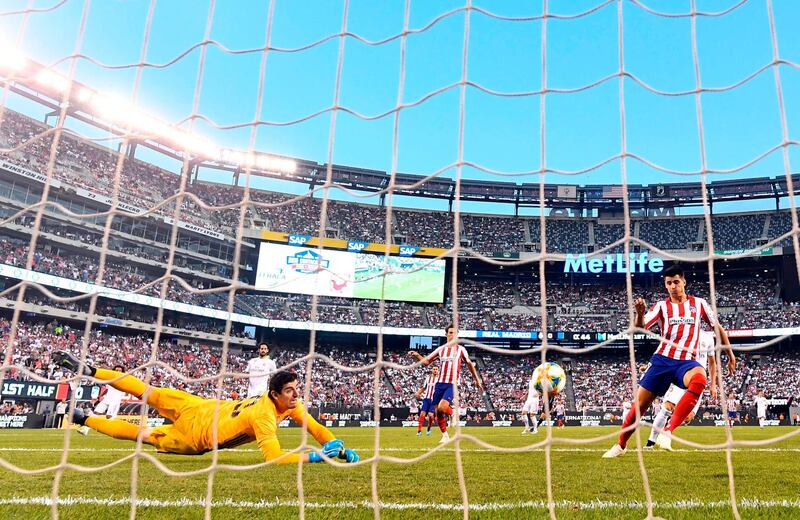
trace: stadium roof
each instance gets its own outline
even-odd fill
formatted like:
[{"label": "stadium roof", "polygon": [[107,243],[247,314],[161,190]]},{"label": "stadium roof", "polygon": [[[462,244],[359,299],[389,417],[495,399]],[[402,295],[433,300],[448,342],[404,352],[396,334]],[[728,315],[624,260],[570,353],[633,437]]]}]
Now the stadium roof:
[{"label": "stadium roof", "polygon": [[[253,175],[307,184],[312,187],[325,184],[330,170],[330,182],[352,190],[386,193],[391,183],[391,174],[385,171],[338,165],[321,164],[317,162],[262,153],[219,148],[206,139],[163,122],[120,100],[111,99],[85,85],[67,78],[23,56],[4,56],[0,62],[0,72],[7,78],[0,81],[16,93],[52,109],[55,114],[64,106],[69,116],[121,136],[135,132],[132,141],[176,159],[188,161],[192,168],[201,167],[232,172],[235,180],[247,170]],[[397,173],[394,178],[394,194],[452,200],[509,203],[520,207],[540,205],[543,199],[547,208],[622,209],[624,188],[620,185],[591,185],[523,183],[461,179],[458,183],[452,179],[441,177],[442,171],[426,175]],[[800,173],[791,175],[792,190],[788,189],[786,176],[715,181],[705,184],[705,197],[709,203],[770,198],[778,199],[800,193]],[[629,184],[627,188],[629,208],[700,206],[704,204],[704,189],[700,182],[679,183]]]}]

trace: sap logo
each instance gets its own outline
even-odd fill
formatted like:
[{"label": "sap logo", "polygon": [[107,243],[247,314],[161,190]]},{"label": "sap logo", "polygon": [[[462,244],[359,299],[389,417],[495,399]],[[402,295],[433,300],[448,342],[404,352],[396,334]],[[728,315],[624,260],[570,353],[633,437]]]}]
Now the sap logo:
[{"label": "sap logo", "polygon": [[353,252],[359,252],[366,248],[368,244],[367,242],[359,241],[348,241],[348,251]]},{"label": "sap logo", "polygon": [[311,237],[306,235],[289,235],[288,243],[291,245],[303,245],[310,240]]},{"label": "sap logo", "polygon": [[691,317],[675,317],[667,319],[670,325],[695,325],[695,318]]},{"label": "sap logo", "polygon": [[400,246],[399,251],[400,256],[413,256],[420,248],[417,246]]}]

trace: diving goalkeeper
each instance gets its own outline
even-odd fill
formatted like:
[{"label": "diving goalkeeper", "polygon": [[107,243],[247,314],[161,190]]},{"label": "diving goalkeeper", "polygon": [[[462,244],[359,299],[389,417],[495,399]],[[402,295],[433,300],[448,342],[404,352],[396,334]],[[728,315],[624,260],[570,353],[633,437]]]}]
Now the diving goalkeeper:
[{"label": "diving goalkeeper", "polygon": [[[155,447],[158,452],[191,455],[199,455],[214,449],[213,435],[214,413],[218,414],[216,428],[218,449],[227,449],[256,441],[266,461],[284,464],[302,462],[322,462],[325,457],[338,458],[352,464],[360,459],[353,449],[345,449],[343,443],[309,414],[298,397],[296,374],[283,370],[272,374],[267,394],[236,401],[208,399],[177,390],[149,386],[136,377],[112,370],[84,365],[83,375],[106,381],[114,388],[140,398],[145,397],[148,405],[156,409],[160,415],[170,420],[173,424],[144,429],[141,433],[142,441]],[[278,424],[288,417],[304,427],[322,446],[322,450],[305,453],[292,453],[281,450],[277,435]],[[139,426],[123,420],[84,415],[82,410],[76,409],[73,415],[73,423],[84,425],[114,438],[135,441],[140,434]],[[76,373],[80,361],[67,351],[58,351],[53,354],[53,362]]]}]

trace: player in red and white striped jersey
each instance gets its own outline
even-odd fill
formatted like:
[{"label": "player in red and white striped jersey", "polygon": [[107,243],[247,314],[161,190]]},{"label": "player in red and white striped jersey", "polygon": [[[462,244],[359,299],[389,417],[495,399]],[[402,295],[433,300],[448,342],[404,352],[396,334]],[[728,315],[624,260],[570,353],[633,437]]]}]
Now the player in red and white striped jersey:
[{"label": "player in red and white striped jersey", "polygon": [[457,332],[454,325],[450,324],[446,329],[447,342],[439,347],[426,357],[413,350],[408,354],[427,366],[438,359],[440,363],[432,402],[436,407],[437,418],[442,435],[440,442],[445,442],[450,438],[447,429],[448,418],[454,413],[451,406],[454,395],[454,387],[458,384],[462,363],[465,362],[479,389],[483,391],[483,384],[474,365],[470,359],[465,348],[457,343]]},{"label": "player in red and white striped jersey", "polygon": [[421,436],[421,430],[426,418],[428,421],[426,435],[430,435],[431,430],[434,420],[435,405],[433,404],[432,400],[435,389],[435,385],[438,377],[438,366],[433,366],[430,374],[426,378],[423,387],[417,391],[416,396],[422,399],[419,416],[417,436]]},{"label": "player in red and white striped jersey", "polygon": [[687,295],[685,274],[677,264],[664,271],[664,283],[670,297],[653,305],[649,312],[645,313],[646,303],[641,297],[635,301],[635,327],[649,329],[659,324],[663,339],[640,381],[635,404],[625,418],[618,442],[604,454],[603,458],[612,458],[623,454],[628,440],[636,427],[637,417],[645,414],[657,396],[663,396],[672,383],[686,391],[677,404],[667,426],[657,438],[655,444],[659,448],[671,451],[671,432],[683,423],[700,398],[707,384],[706,371],[696,359],[700,340],[701,321],[715,329],[727,351],[729,372],[734,373],[736,361],[725,330],[719,325],[709,304],[703,299]]}]

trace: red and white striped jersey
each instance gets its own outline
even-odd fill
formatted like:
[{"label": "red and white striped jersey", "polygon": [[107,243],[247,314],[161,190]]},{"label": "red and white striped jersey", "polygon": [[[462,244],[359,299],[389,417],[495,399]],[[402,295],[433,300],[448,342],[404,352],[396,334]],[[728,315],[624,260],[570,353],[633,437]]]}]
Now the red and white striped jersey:
[{"label": "red and white striped jersey", "polygon": [[425,392],[422,399],[432,399],[435,390],[436,378],[432,373],[426,377],[425,384]]},{"label": "red and white striped jersey", "polygon": [[670,298],[655,303],[647,313],[644,318],[646,329],[650,329],[656,325],[660,326],[661,334],[667,341],[662,341],[655,353],[670,358],[678,360],[696,360],[700,340],[701,324],[702,320],[712,328],[716,327],[717,321],[713,311],[707,301],[698,297],[688,296],[685,302],[678,304],[671,302]]},{"label": "red and white striped jersey", "polygon": [[458,382],[462,361],[469,358],[466,350],[462,345],[454,344],[446,344],[439,347],[426,358],[430,361],[440,359],[440,368],[436,383],[447,383],[454,384]]},{"label": "red and white striped jersey", "polygon": [[727,399],[727,408],[729,412],[733,412],[737,411],[738,403],[739,402],[735,399],[729,399],[731,398]]}]

